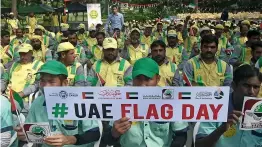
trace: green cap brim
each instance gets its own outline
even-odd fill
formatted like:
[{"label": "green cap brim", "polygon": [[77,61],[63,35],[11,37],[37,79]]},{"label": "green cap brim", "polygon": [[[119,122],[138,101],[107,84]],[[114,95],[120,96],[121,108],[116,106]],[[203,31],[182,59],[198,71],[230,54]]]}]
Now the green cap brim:
[{"label": "green cap brim", "polygon": [[138,71],[133,71],[132,74],[133,79],[139,75],[143,75],[149,78],[152,78],[157,74],[149,71],[143,70],[136,70]]},{"label": "green cap brim", "polygon": [[[47,73],[52,75],[65,75],[65,74],[62,73],[61,72],[56,72],[52,70],[46,69],[45,70],[40,70],[40,71],[38,71],[36,74]],[[67,76],[67,75],[66,75]]]}]

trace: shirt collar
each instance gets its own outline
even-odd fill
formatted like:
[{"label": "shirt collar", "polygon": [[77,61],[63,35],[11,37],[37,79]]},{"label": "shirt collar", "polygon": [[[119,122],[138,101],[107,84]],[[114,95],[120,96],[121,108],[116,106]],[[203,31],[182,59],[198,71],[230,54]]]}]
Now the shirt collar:
[{"label": "shirt collar", "polygon": [[[117,62],[120,62],[121,58],[120,56],[116,56],[118,57],[114,60],[115,61],[110,64]],[[107,61],[103,59],[103,61],[107,62]]]}]

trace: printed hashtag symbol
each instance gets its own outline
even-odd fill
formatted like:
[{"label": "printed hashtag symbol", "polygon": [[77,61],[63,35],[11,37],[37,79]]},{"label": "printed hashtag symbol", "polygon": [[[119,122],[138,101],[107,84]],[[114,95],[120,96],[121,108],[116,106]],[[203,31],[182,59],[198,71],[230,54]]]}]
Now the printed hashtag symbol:
[{"label": "printed hashtag symbol", "polygon": [[52,113],[56,119],[57,118],[60,116],[60,118],[64,118],[64,116],[68,114],[67,109],[68,111],[68,106],[67,108],[65,103],[62,103],[61,106],[59,105],[61,104],[56,103],[55,107],[52,108],[53,112]]}]

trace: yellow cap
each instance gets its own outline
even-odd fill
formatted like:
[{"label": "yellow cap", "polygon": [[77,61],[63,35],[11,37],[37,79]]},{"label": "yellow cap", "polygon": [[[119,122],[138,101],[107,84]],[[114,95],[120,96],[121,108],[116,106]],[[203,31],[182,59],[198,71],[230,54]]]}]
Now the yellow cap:
[{"label": "yellow cap", "polygon": [[225,21],[225,26],[230,27],[231,26],[231,22],[227,21],[226,23]]},{"label": "yellow cap", "polygon": [[24,28],[31,29],[31,26],[27,25],[28,26],[24,26],[26,27]]},{"label": "yellow cap", "polygon": [[45,31],[45,28],[41,25],[37,25],[35,29],[39,29],[43,31]]},{"label": "yellow cap", "polygon": [[33,50],[33,48],[30,44],[24,43],[18,46],[18,53],[22,53],[20,52],[26,53]]},{"label": "yellow cap", "polygon": [[177,34],[175,30],[169,30],[167,36],[170,37],[177,37]]},{"label": "yellow cap", "polygon": [[250,25],[250,22],[247,20],[245,20],[241,22],[241,24],[246,25]]},{"label": "yellow cap", "polygon": [[133,28],[130,32],[130,34],[134,31],[138,31],[136,32],[140,33],[140,30],[137,28]]},{"label": "yellow cap", "polygon": [[85,24],[81,23],[80,23],[78,27],[78,29],[85,29]]},{"label": "yellow cap", "polygon": [[184,22],[180,21],[176,24],[179,25],[184,25]]},{"label": "yellow cap", "polygon": [[37,39],[41,41],[42,39],[42,37],[38,35],[34,35],[31,37],[31,41],[33,39]]},{"label": "yellow cap", "polygon": [[117,41],[113,38],[105,38],[103,42],[103,49],[109,49],[114,48],[112,49],[117,49]]},{"label": "yellow cap", "polygon": [[153,26],[149,24],[145,24],[144,27],[147,28],[152,28]]},{"label": "yellow cap", "polygon": [[60,43],[57,48],[57,52],[61,52],[70,50],[74,50],[76,48],[69,42],[62,42],[64,43]]},{"label": "yellow cap", "polygon": [[69,24],[63,23],[61,23],[61,31],[67,31],[69,28]]},{"label": "yellow cap", "polygon": [[224,29],[224,26],[222,24],[218,24],[214,27],[217,29]]}]

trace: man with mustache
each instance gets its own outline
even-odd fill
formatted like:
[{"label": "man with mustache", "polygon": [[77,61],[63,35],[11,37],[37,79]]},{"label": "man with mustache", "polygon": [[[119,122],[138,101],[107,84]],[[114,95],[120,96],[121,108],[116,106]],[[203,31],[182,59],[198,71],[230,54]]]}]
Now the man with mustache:
[{"label": "man with mustache", "polygon": [[158,82],[158,86],[172,86],[172,80],[177,70],[177,65],[174,63],[170,62],[166,56],[166,45],[163,41],[159,40],[155,41],[151,44],[151,58],[158,64],[159,68],[160,81]]},{"label": "man with mustache", "polygon": [[33,56],[34,58],[43,62],[45,62],[49,60],[52,60],[52,54],[51,50],[50,50],[43,44],[41,36],[35,35],[33,36],[32,36],[31,40],[31,44],[33,48]]},{"label": "man with mustache", "polygon": [[145,57],[147,57],[149,53],[149,48],[146,44],[140,43],[139,38],[140,40],[140,30],[137,28],[133,28],[130,33],[130,39],[126,41],[125,46],[125,47],[121,53],[123,58],[127,60],[133,65],[139,59]]},{"label": "man with mustache", "polygon": [[216,53],[218,49],[218,40],[216,36],[212,35],[205,35],[201,40],[201,51],[200,55],[198,55],[190,59],[185,65],[183,69],[184,74],[188,77],[189,81],[194,85],[195,84],[199,86],[230,86],[232,81],[232,75],[230,66],[225,62],[221,60],[216,57]]},{"label": "man with mustache", "polygon": [[177,34],[175,30],[172,30],[168,31],[167,39],[168,45],[168,46],[166,50],[166,53],[167,57],[170,62],[175,63],[177,64],[180,70],[182,70],[183,66],[183,65],[186,61],[188,58],[187,53],[183,46],[184,45],[178,45],[178,39]]},{"label": "man with mustache", "polygon": [[103,58],[95,62],[89,72],[87,82],[88,80],[88,85],[97,86],[117,86],[132,85],[132,78],[131,76],[132,68],[129,62],[119,56],[118,53],[119,51],[117,47],[117,41],[113,38],[105,38],[103,42]]}]

